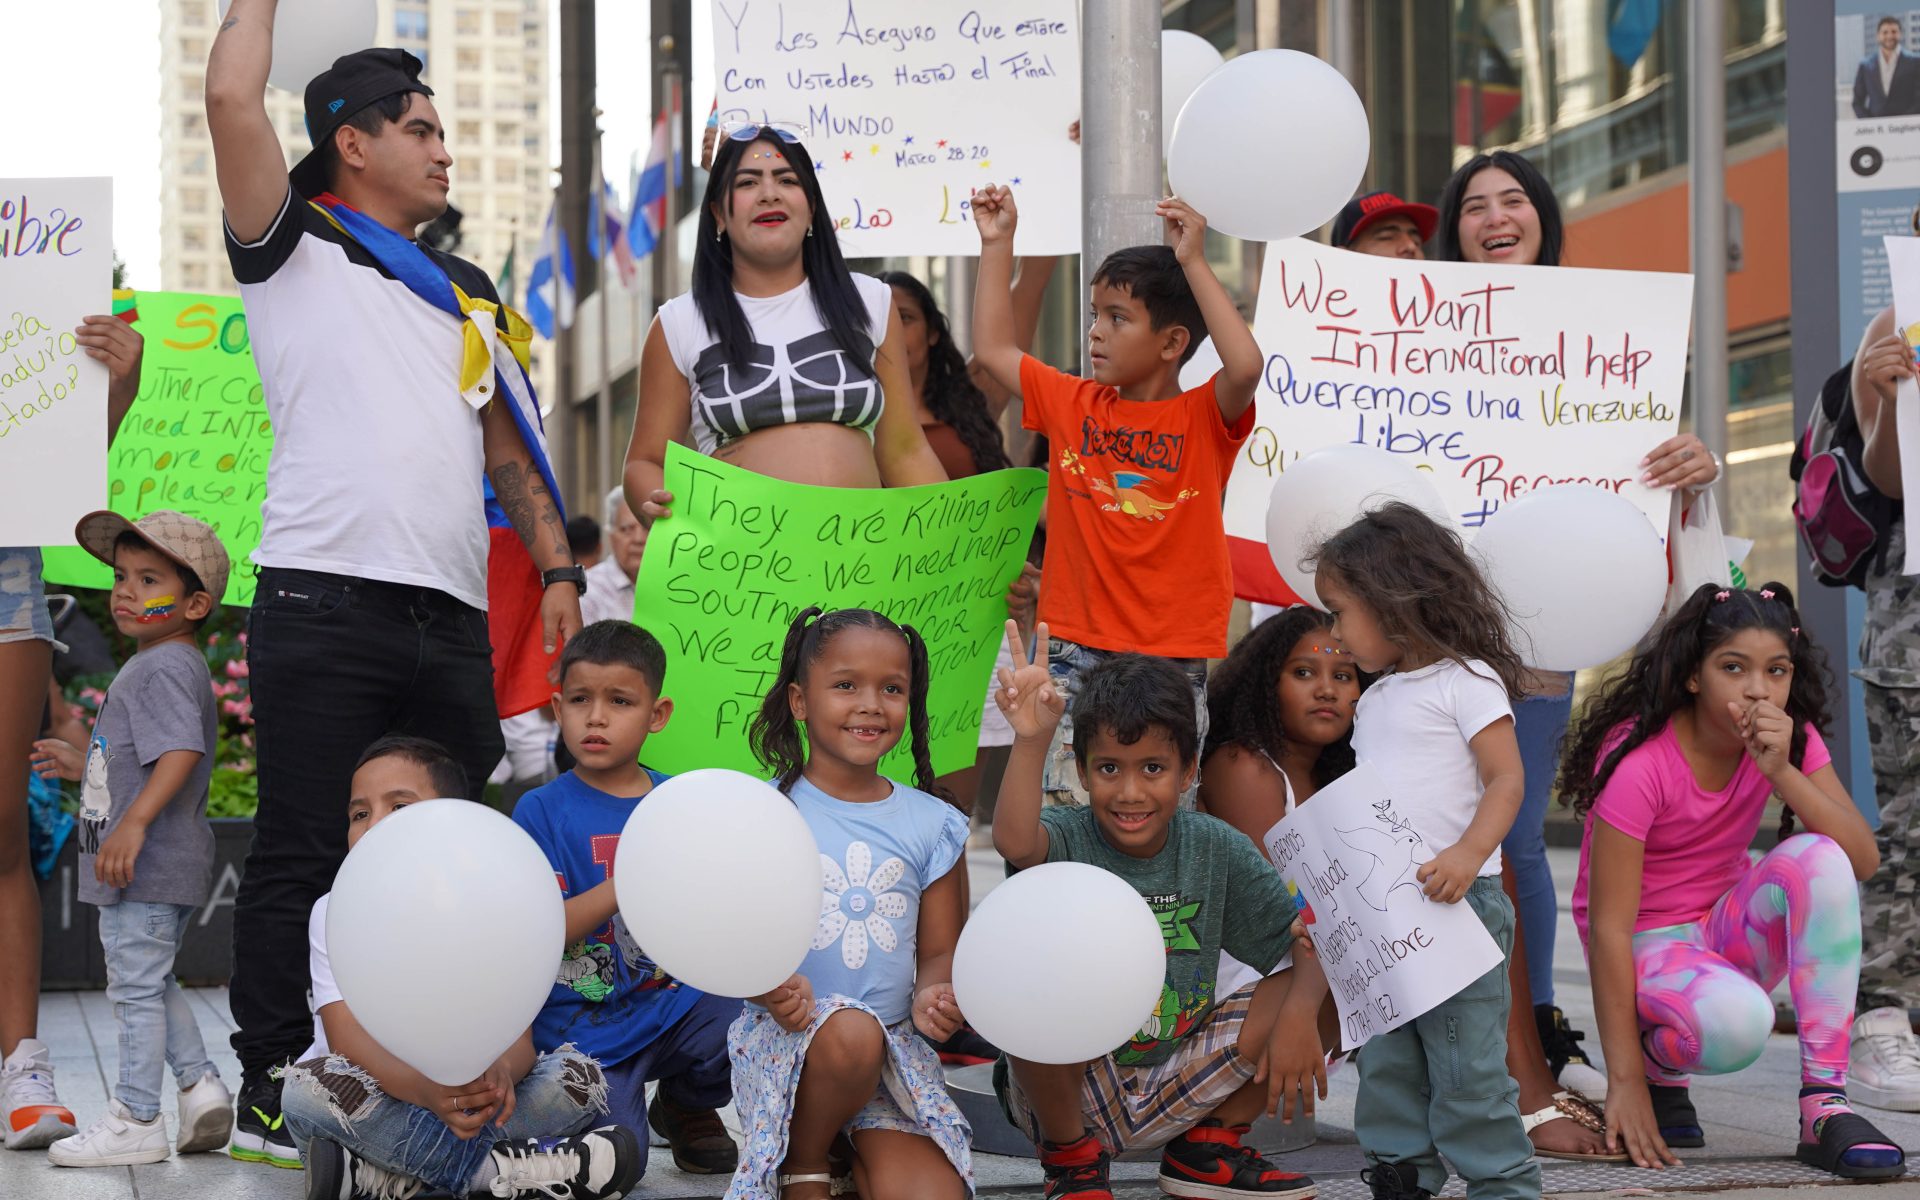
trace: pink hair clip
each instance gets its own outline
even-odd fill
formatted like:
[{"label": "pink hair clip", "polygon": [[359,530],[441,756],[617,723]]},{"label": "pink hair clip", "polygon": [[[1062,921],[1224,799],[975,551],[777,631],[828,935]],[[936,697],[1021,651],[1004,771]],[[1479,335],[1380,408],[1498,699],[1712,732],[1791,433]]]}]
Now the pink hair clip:
[{"label": "pink hair clip", "polygon": [[1730,592],[1726,590],[1722,590],[1716,593],[1715,598],[1716,602],[1726,602],[1730,597]]},{"label": "pink hair clip", "polygon": [[1794,636],[1798,636],[1802,633],[1800,627],[1796,626],[1791,627],[1791,631]]},{"label": "pink hair clip", "polygon": [[1775,592],[1771,589],[1764,589],[1759,593],[1763,599],[1772,600],[1775,598]]}]

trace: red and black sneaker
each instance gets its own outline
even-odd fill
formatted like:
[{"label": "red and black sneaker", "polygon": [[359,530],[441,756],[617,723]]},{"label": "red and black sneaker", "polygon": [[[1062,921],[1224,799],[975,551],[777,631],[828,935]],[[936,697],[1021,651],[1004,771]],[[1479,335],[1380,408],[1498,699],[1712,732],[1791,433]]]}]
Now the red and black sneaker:
[{"label": "red and black sneaker", "polygon": [[1227,1126],[1211,1117],[1165,1146],[1159,1173],[1160,1190],[1167,1195],[1202,1200],[1230,1200],[1241,1197],[1258,1197],[1267,1200],[1303,1200],[1316,1194],[1316,1185],[1309,1176],[1282,1171],[1241,1141],[1251,1127],[1247,1125]]},{"label": "red and black sneaker", "polygon": [[1063,1144],[1041,1141],[1040,1160],[1045,1176],[1044,1200],[1113,1200],[1109,1182],[1110,1154],[1090,1132],[1075,1141]]}]

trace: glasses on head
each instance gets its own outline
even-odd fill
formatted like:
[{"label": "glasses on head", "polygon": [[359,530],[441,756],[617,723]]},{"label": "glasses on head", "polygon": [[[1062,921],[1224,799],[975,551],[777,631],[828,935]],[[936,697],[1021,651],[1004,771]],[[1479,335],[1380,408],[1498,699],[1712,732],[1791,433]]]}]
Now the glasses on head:
[{"label": "glasses on head", "polygon": [[718,131],[727,138],[735,141],[750,142],[765,134],[772,134],[788,144],[798,144],[806,131],[799,125],[791,122],[758,122],[734,120],[721,123]]}]

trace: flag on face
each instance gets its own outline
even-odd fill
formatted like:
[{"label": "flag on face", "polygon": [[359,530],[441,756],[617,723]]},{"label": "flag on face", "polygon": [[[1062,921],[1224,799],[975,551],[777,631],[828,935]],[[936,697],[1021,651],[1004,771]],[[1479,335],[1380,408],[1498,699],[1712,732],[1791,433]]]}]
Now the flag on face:
[{"label": "flag on face", "polygon": [[573,322],[575,275],[570,250],[563,230],[557,226],[557,203],[550,208],[542,236],[540,251],[531,268],[528,284],[527,302],[528,318],[543,336],[551,339],[557,330],[569,328]]},{"label": "flag on face", "polygon": [[590,222],[592,251],[597,261],[604,263],[610,253],[619,272],[623,285],[631,289],[637,277],[637,266],[623,223],[619,215],[622,207],[611,185],[603,179],[600,196],[593,201]]}]

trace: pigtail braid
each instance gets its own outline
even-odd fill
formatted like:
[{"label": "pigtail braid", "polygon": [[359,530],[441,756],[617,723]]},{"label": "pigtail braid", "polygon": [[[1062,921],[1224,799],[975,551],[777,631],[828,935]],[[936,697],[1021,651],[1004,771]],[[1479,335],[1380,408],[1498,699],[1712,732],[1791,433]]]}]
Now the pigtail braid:
[{"label": "pigtail braid", "polygon": [[789,696],[790,686],[798,681],[802,659],[802,651],[811,623],[823,610],[813,605],[799,612],[790,625],[783,645],[778,673],[749,729],[749,744],[756,758],[775,774],[776,787],[787,794],[800,776],[805,764],[804,748]]},{"label": "pigtail braid", "polygon": [[[928,703],[930,684],[929,654],[925,642],[913,626],[902,623],[899,627],[905,637],[909,650],[911,678],[909,693],[909,724],[911,740],[911,752],[915,769],[914,787],[926,792],[936,793],[936,777],[931,760]],[[954,797],[943,792],[938,794],[963,812],[967,811]]]}]

